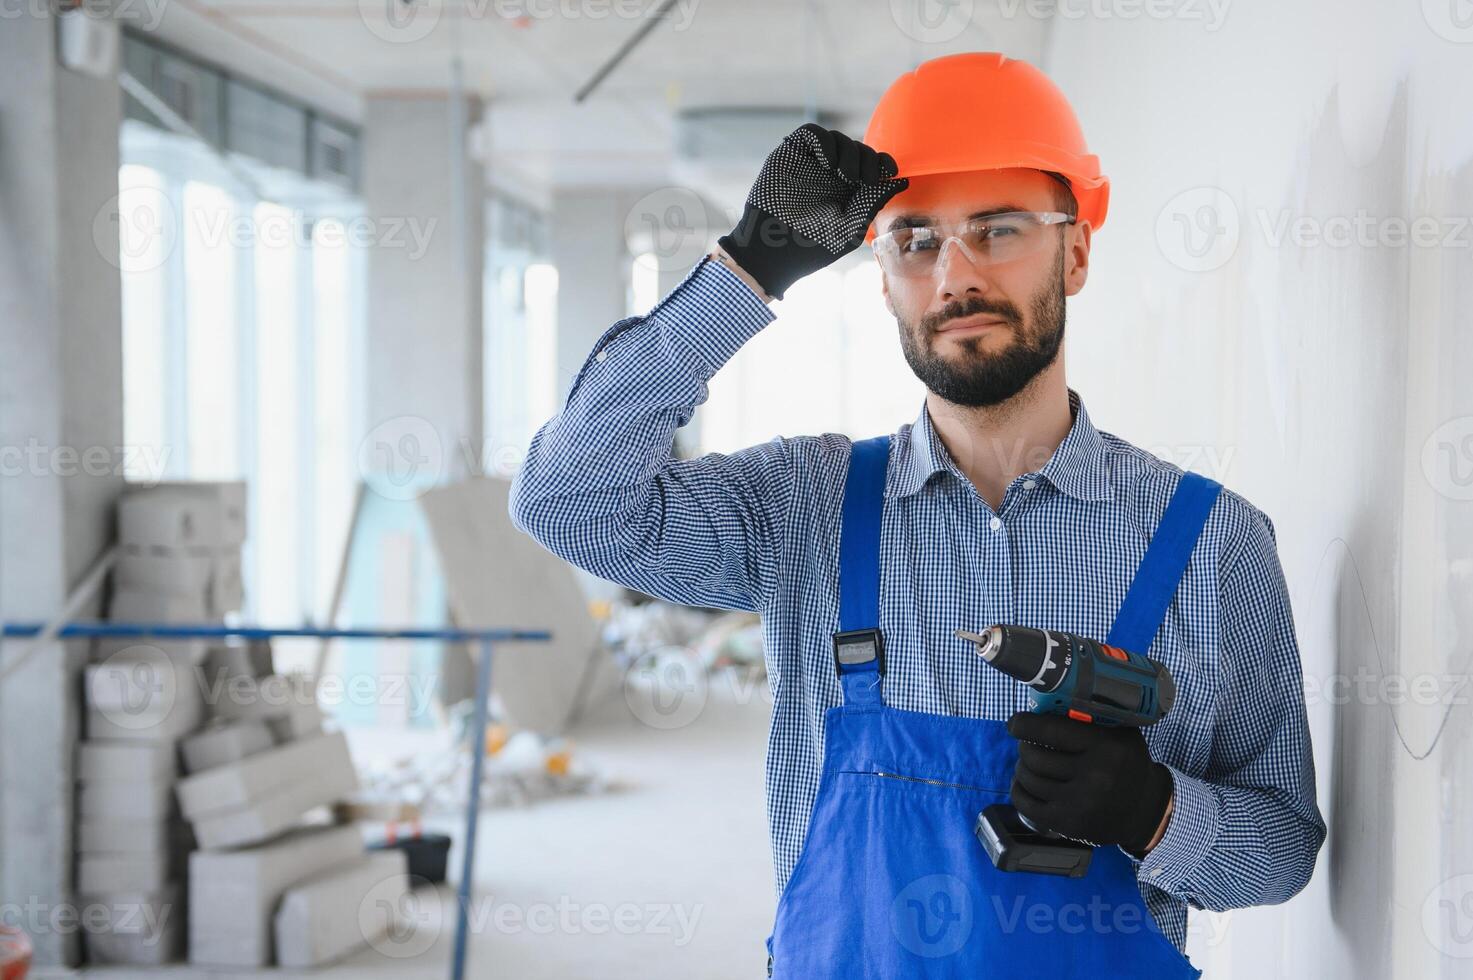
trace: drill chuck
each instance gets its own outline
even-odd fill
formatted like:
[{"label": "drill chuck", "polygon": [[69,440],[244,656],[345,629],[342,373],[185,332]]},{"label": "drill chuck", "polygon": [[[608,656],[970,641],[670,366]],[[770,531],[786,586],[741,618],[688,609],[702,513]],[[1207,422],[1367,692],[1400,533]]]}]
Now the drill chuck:
[{"label": "drill chuck", "polygon": [[956,634],[975,643],[979,655],[991,666],[1032,688],[1040,710],[1067,713],[1107,724],[1149,725],[1171,709],[1176,691],[1167,667],[1146,657],[1072,633],[1011,625],[992,625],[979,634],[957,629]]}]

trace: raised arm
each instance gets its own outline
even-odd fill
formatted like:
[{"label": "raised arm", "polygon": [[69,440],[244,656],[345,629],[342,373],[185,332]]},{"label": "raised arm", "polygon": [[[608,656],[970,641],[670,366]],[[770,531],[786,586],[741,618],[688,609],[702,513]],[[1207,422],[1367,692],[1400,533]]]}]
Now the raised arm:
[{"label": "raised arm", "polygon": [[711,453],[690,461],[672,458],[673,435],[708,397],[707,382],[747,340],[775,318],[764,304],[797,280],[857,248],[875,214],[908,183],[896,177],[894,160],[836,132],[806,123],[787,136],[764,162],[737,227],[646,315],[620,320],[603,335],[573,381],[563,409],[538,430],[512,486],[509,508],[514,524],[559,556],[592,573],[655,596],[681,603],[761,611],[777,589],[785,526],[796,486],[793,444],[781,437],[731,454]]}]

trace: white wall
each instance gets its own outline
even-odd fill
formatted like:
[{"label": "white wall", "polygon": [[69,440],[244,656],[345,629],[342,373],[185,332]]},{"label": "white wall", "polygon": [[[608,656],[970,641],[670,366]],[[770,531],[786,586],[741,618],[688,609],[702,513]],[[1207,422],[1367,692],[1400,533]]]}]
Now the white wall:
[{"label": "white wall", "polygon": [[[1146,5],[1069,3],[1071,12],[1114,6],[1116,16],[1057,17],[1044,67],[1068,93],[1113,185],[1110,214],[1094,245],[1090,281],[1070,307],[1069,371],[1101,426],[1221,480],[1266,510],[1274,522],[1298,624],[1321,805],[1331,830],[1309,888],[1286,905],[1193,918],[1189,952],[1210,977],[1466,977],[1473,968],[1473,781],[1465,776],[1473,724],[1462,688],[1473,646],[1473,240],[1473,139],[1465,93],[1473,90],[1473,27],[1458,33],[1451,3],[1256,2],[1227,5],[1216,25],[1208,5],[1174,4],[1176,16],[1150,17]],[[1397,244],[1389,218],[1430,217],[1450,248]],[[1333,244],[1360,214],[1377,220],[1369,244]],[[1279,220],[1302,218],[1319,237],[1278,238]]]}]

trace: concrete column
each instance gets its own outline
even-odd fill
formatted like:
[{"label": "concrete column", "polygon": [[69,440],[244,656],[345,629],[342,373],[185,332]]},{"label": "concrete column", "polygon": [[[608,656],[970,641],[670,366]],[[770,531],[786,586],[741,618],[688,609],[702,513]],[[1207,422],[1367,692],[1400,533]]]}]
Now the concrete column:
[{"label": "concrete column", "polygon": [[[481,472],[483,445],[483,337],[484,169],[466,153],[462,133],[479,120],[480,101],[468,98],[457,127],[455,100],[445,93],[370,96],[367,100],[363,129],[362,196],[379,233],[367,257],[366,361],[366,431],[376,451],[359,459],[404,479],[442,482]],[[447,706],[472,693],[470,664],[462,647],[442,647],[440,696]]]},{"label": "concrete column", "polygon": [[616,321],[626,316],[629,256],[624,237],[625,216],[634,198],[625,190],[607,188],[572,188],[555,192],[552,201],[549,245],[552,260],[558,271],[557,322],[557,390],[562,397],[599,337]]},{"label": "concrete column", "polygon": [[[483,167],[467,157],[462,168],[454,166],[453,103],[447,95],[429,94],[412,96],[372,96],[367,99],[363,133],[363,198],[380,234],[368,255],[366,428],[388,425],[388,436],[429,426],[438,438],[442,463],[432,475],[447,479],[466,473],[465,448],[480,452],[482,427],[482,363]],[[479,119],[480,103],[472,99],[467,102],[467,127]],[[384,463],[406,468],[415,461],[394,459]]]},{"label": "concrete column", "polygon": [[[0,91],[0,448],[0,619],[45,621],[60,611],[68,591],[110,542],[113,503],[122,484],[122,380],[120,283],[116,232],[121,94],[116,79],[78,75],[57,65],[54,17],[31,4],[0,25],[0,58],[10,80]],[[85,655],[84,644],[49,644],[0,683],[0,900],[19,912],[42,964],[74,964],[78,950],[75,922],[61,913],[71,898],[73,855],[73,760],[79,712],[77,673]],[[25,648],[13,641],[0,648],[0,665],[11,666]]]}]

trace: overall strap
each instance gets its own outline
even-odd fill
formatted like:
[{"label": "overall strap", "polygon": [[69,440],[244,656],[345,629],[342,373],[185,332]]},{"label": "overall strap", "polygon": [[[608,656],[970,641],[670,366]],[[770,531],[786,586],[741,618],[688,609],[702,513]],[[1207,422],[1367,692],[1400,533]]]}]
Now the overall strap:
[{"label": "overall strap", "polygon": [[846,704],[881,704],[880,680],[884,672],[883,641],[879,629],[880,542],[885,480],[889,451],[889,435],[883,435],[853,443],[842,508],[839,559],[839,631],[833,635],[835,663]]},{"label": "overall strap", "polygon": [[1186,472],[1179,482],[1135,574],[1105,642],[1110,645],[1145,656],[1164,617],[1205,521],[1222,488],[1220,483],[1195,473]]}]

